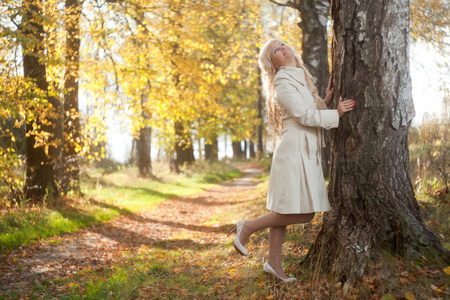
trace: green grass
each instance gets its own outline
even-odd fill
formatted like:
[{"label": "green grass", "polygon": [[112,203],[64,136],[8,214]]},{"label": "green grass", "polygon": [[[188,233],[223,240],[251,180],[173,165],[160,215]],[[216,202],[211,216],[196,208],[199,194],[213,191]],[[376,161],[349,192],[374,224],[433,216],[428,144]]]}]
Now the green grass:
[{"label": "green grass", "polygon": [[95,205],[93,205],[84,210],[63,203],[51,208],[47,207],[27,207],[17,208],[8,212],[0,217],[0,248],[2,252],[14,249],[20,246],[25,246],[34,240],[77,230],[80,228],[93,225],[111,219],[119,214],[115,211]]},{"label": "green grass", "polygon": [[216,182],[239,176],[241,172],[228,165],[218,163],[214,165],[199,164],[184,170],[183,174],[171,174],[162,166],[158,166],[155,179],[137,177],[137,168],[124,168],[103,176],[100,170],[95,170],[83,176],[81,187],[84,197],[78,197],[74,195],[62,198],[40,206],[33,206],[25,205],[4,210],[0,215],[0,252],[9,251],[18,247],[27,245],[34,240],[73,231],[110,220],[120,215],[136,213],[142,210],[150,209],[165,200],[175,197],[190,195],[198,193],[211,186],[212,177]]}]

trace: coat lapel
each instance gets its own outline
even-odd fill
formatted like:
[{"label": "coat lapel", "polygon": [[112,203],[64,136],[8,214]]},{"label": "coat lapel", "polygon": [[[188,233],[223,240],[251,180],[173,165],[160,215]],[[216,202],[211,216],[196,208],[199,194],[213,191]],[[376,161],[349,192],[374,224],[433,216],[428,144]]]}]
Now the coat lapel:
[{"label": "coat lapel", "polygon": [[286,73],[287,74],[296,81],[303,86],[307,86],[306,82],[305,77],[304,71],[300,68],[288,66],[281,66],[279,70],[284,69]]}]

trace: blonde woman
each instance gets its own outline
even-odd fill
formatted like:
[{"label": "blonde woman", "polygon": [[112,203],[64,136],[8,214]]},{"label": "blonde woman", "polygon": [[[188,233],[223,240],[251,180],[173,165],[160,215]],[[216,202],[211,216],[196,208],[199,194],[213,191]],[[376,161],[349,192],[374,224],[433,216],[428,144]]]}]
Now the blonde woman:
[{"label": "blonde woman", "polygon": [[281,252],[287,225],[302,223],[306,223],[312,220],[316,212],[328,211],[330,209],[321,164],[321,147],[323,147],[322,128],[328,129],[337,127],[339,123],[339,118],[352,109],[356,102],[352,100],[342,101],[341,97],[337,109],[326,109],[332,99],[331,78],[324,101],[319,96],[311,75],[303,64],[299,53],[278,39],[274,39],[267,42],[260,51],[259,64],[262,74],[263,87],[270,124],[275,134],[279,136],[274,150],[267,197],[267,207],[271,212],[255,220],[244,220],[238,221],[235,229],[236,235],[234,246],[241,255],[249,255],[245,246],[251,234],[265,228],[269,228],[269,258],[262,269],[267,273],[271,274],[281,282],[291,282],[297,279],[287,277],[283,270],[281,263]]}]

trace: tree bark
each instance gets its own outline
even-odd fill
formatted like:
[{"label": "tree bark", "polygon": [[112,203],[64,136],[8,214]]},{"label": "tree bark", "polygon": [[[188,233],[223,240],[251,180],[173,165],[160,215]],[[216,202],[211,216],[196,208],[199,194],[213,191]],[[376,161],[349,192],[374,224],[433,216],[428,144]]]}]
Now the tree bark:
[{"label": "tree bark", "polygon": [[63,160],[63,168],[61,183],[62,190],[66,193],[71,189],[79,191],[79,156],[76,150],[77,146],[81,144],[80,135],[80,126],[78,98],[79,88],[79,63],[80,57],[79,53],[80,47],[80,30],[79,26],[82,4],[80,0],[66,0],[65,6],[66,10],[66,18],[65,22],[67,35],[66,36],[66,66],[64,86],[64,137]]},{"label": "tree bark", "polygon": [[325,97],[327,87],[330,75],[329,70],[327,44],[327,23],[329,15],[330,0],[324,0],[320,1],[316,0],[295,0],[295,7],[299,12],[301,20],[298,24],[302,31],[302,58],[306,66],[314,78],[314,82],[321,97]]},{"label": "tree bark", "polygon": [[[60,111],[60,104],[58,100],[48,95],[48,84],[46,76],[46,65],[39,60],[45,55],[43,39],[44,37],[44,27],[40,19],[42,16],[42,1],[34,0],[35,1],[25,0],[22,3],[24,12],[21,26],[24,34],[28,38],[22,43],[23,51],[23,64],[24,76],[35,83],[36,93],[43,93],[50,104],[47,108],[47,112],[46,116],[42,116],[35,106],[35,100],[29,100],[27,108],[26,139],[26,170],[25,193],[26,198],[36,201],[42,201],[47,189],[50,196],[57,196],[57,186],[55,182],[55,163],[60,157],[58,152],[60,148],[54,145],[58,145],[57,136],[60,126],[58,123]],[[49,137],[46,143],[49,145],[47,154],[45,145],[41,145],[37,146],[36,132],[34,126],[43,132],[49,133]]]},{"label": "tree bark", "polygon": [[331,272],[346,281],[363,275],[365,266],[383,250],[409,258],[414,258],[434,250],[449,259],[449,252],[443,248],[439,241],[422,223],[409,172],[408,128],[414,115],[409,68],[409,2],[405,0],[388,1],[383,3],[369,0],[351,1],[334,0],[332,4],[333,32],[333,78],[335,89],[334,104],[340,96],[357,100],[356,108],[341,119],[338,128],[331,132],[332,151],[329,196],[332,210],[324,215],[323,226],[305,261],[327,272]]}]

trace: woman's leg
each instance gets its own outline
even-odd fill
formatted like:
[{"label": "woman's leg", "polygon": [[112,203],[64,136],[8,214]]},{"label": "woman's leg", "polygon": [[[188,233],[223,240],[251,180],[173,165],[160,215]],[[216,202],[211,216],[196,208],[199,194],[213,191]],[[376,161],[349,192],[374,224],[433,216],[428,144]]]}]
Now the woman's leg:
[{"label": "woman's leg", "polygon": [[275,272],[283,278],[287,278],[281,265],[281,255],[282,247],[284,240],[286,230],[286,226],[279,226],[275,227],[270,227],[269,232],[269,257],[268,262]]},{"label": "woman's leg", "polygon": [[306,223],[312,220],[315,214],[316,213],[300,214],[280,214],[275,212],[271,212],[257,219],[250,221],[246,221],[240,235],[239,239],[242,245],[246,244],[250,236],[255,232],[265,228],[285,226],[288,225],[300,223]]}]

